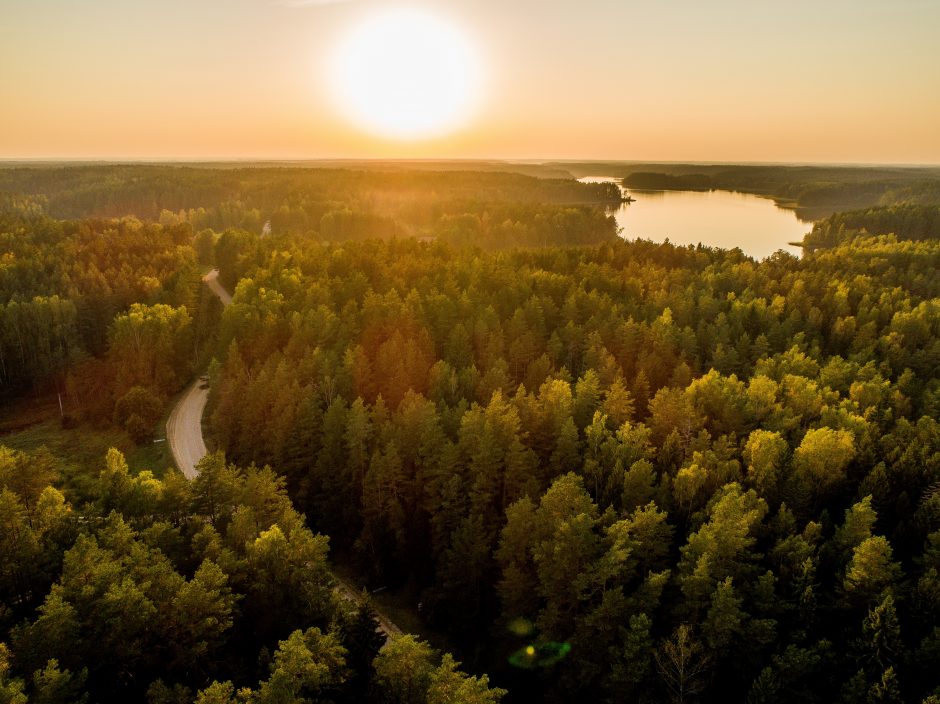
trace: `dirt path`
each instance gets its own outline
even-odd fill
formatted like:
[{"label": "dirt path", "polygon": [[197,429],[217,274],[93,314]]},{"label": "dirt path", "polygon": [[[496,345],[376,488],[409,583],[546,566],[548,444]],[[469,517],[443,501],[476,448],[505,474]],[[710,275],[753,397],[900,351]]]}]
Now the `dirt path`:
[{"label": "dirt path", "polygon": [[[208,453],[202,433],[202,416],[208,400],[208,388],[201,388],[204,383],[201,378],[197,378],[185,391],[170,414],[166,429],[166,436],[176,465],[188,479],[193,480],[198,474],[195,468],[199,461]],[[203,282],[216,294],[225,307],[232,303],[232,297],[218,281],[218,270],[214,269],[203,277]],[[346,599],[360,606],[364,603],[362,594],[332,571],[331,576],[336,584],[335,589]],[[390,639],[400,636],[403,632],[386,615],[378,611],[373,604],[372,609],[379,625],[377,630]]]},{"label": "dirt path", "polygon": [[[331,571],[331,575],[336,585],[335,589],[346,599],[353,602],[358,606],[362,606],[366,600],[361,592],[356,590],[353,585],[347,582],[334,572]],[[384,614],[378,610],[374,604],[369,604],[372,609],[375,619],[378,623],[377,631],[381,631],[389,640],[402,635],[402,630]]]},{"label": "dirt path", "polygon": [[218,277],[219,273],[217,269],[212,269],[203,279],[204,283],[209,287],[212,292],[216,294],[224,306],[228,306],[232,301],[232,297],[218,281]]}]

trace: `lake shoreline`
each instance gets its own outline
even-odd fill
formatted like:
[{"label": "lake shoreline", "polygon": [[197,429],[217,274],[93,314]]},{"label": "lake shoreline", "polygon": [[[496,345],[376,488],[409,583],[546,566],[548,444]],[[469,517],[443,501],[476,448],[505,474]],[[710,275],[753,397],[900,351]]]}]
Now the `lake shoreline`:
[{"label": "lake shoreline", "polygon": [[786,202],[771,195],[724,189],[642,189],[624,187],[621,178],[609,176],[585,176],[577,180],[587,183],[615,183],[625,197],[634,199],[611,208],[624,239],[641,239],[685,245],[701,244],[726,249],[738,248],[755,259],[763,259],[780,250],[796,256],[802,256],[802,247],[795,244],[812,228],[813,220],[804,218],[793,202]]}]

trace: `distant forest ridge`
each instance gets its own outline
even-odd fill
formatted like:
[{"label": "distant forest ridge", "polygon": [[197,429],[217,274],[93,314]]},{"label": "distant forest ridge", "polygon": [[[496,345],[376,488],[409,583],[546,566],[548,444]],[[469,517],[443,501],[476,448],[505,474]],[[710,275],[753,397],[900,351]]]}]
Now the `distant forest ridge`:
[{"label": "distant forest ridge", "polygon": [[339,202],[391,209],[403,206],[415,211],[426,205],[446,201],[602,204],[620,200],[619,191],[611,184],[582,184],[568,177],[547,179],[486,169],[450,171],[405,170],[391,162],[384,168],[292,168],[238,165],[225,169],[188,165],[126,164],[120,165],[86,164],[0,168],[0,193],[45,197],[47,214],[56,217],[115,217],[134,215],[148,220],[159,216],[161,211],[216,207],[237,201],[271,214],[285,208],[322,208]]},{"label": "distant forest ridge", "polygon": [[[347,200],[344,195],[394,191],[399,199],[422,192],[419,202],[427,201],[429,188],[435,198],[470,197],[475,200],[516,200],[561,203],[611,202],[619,196],[614,190],[594,183],[594,192],[571,185],[573,179],[588,176],[606,176],[622,179],[626,188],[664,190],[731,190],[773,197],[779,205],[795,209],[802,219],[819,220],[841,211],[899,204],[940,204],[940,166],[889,166],[667,163],[614,161],[554,162],[522,162],[491,160],[340,160],[255,161],[220,161],[165,163],[6,162],[0,166],[0,192],[44,194],[50,199],[49,214],[58,217],[116,216],[114,199],[123,195],[137,217],[157,218],[160,209],[202,207],[244,197],[246,188],[254,201],[263,193],[269,198],[285,189]],[[148,202],[134,202],[134,196],[148,196]],[[387,206],[380,195],[373,204]],[[185,184],[185,197],[178,190]],[[347,175],[359,174],[353,182]]]},{"label": "distant forest ridge", "polygon": [[544,179],[572,179],[577,178],[563,166],[550,165],[534,162],[464,159],[443,160],[435,159],[323,159],[301,160],[190,160],[181,161],[79,160],[0,160],[0,169],[15,168],[51,169],[85,167],[106,168],[136,166],[224,170],[257,169],[346,170],[377,172],[459,172],[508,173],[524,175]]},{"label": "distant forest ridge", "polygon": [[662,190],[732,190],[773,197],[781,207],[794,208],[801,217],[818,222],[804,242],[810,248],[827,247],[850,240],[859,233],[896,235],[900,240],[937,237],[940,203],[940,167],[657,164],[606,162],[522,164],[494,161],[332,161],[306,162],[220,162],[200,164],[32,164],[0,168],[0,201],[27,203],[47,216],[67,219],[136,217],[142,221],[220,231],[231,228],[261,233],[267,222],[274,233],[300,235],[327,242],[410,236],[488,247],[597,244],[616,236],[616,224],[605,209],[621,200],[620,191],[614,183],[587,184],[575,181],[574,176],[605,175],[621,179],[626,188]]}]

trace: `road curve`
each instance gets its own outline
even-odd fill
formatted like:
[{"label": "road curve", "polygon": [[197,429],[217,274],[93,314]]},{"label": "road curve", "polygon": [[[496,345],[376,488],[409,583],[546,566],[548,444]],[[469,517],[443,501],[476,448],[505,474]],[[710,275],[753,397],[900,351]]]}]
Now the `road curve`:
[{"label": "road curve", "polygon": [[208,453],[202,434],[201,423],[202,415],[208,400],[208,389],[201,388],[202,382],[197,378],[186,390],[173,409],[167,422],[166,435],[173,457],[178,467],[187,479],[194,480],[198,473],[195,468],[199,461]]},{"label": "road curve", "polygon": [[[201,388],[202,382],[197,378],[185,391],[171,412],[166,427],[166,437],[176,465],[188,479],[193,479],[197,476],[196,465],[208,452],[203,438],[201,421],[208,399],[208,388]],[[202,280],[226,307],[231,303],[232,297],[218,282],[218,269],[213,269]]]},{"label": "road curve", "polygon": [[[185,391],[171,412],[166,427],[166,438],[177,466],[188,480],[195,479],[198,474],[195,468],[198,463],[208,452],[202,434],[202,416],[208,400],[208,388],[201,388],[204,382],[198,377]],[[343,597],[359,606],[363,606],[365,602],[363,594],[337,575],[331,572],[336,585],[336,589]],[[218,269],[213,269],[202,280],[212,292],[216,294],[225,307],[232,303],[232,297],[218,281]],[[372,610],[378,623],[377,632],[381,632],[388,640],[401,635],[402,631],[387,616],[371,605]]]}]

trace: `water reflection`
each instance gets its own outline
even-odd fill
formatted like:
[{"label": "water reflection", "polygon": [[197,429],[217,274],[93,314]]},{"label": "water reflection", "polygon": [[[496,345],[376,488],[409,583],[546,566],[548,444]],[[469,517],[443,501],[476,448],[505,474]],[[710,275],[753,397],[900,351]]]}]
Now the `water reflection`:
[{"label": "water reflection", "polygon": [[[622,189],[625,194],[634,198],[636,202],[623,204],[610,210],[615,216],[625,238],[632,239],[642,238],[657,241],[669,241],[676,244],[704,244],[727,249],[738,247],[747,254],[756,258],[764,258],[781,249],[796,255],[801,255],[801,248],[787,244],[800,241],[813,225],[799,220],[794,211],[778,208],[771,199],[728,191],[651,191]],[[611,182],[619,184],[619,179],[604,177],[586,177],[578,180],[585,182]]]},{"label": "water reflection", "polygon": [[[632,189],[628,191],[634,199],[641,197],[648,199],[665,199],[668,193],[674,193],[674,191],[653,190],[637,189]],[[627,193],[627,189],[621,189]],[[698,193],[702,191],[694,191]]]}]

